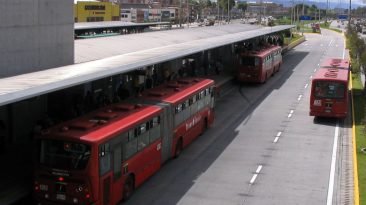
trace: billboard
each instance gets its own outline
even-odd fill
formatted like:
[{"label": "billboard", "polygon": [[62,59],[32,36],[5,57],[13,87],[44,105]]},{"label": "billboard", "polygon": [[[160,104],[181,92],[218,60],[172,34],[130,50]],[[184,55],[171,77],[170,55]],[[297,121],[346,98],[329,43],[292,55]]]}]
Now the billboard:
[{"label": "billboard", "polygon": [[300,20],[311,20],[311,16],[302,15],[301,17],[300,15]]},{"label": "billboard", "polygon": [[337,17],[342,20],[347,20],[348,19],[348,15],[346,14],[341,14]]}]

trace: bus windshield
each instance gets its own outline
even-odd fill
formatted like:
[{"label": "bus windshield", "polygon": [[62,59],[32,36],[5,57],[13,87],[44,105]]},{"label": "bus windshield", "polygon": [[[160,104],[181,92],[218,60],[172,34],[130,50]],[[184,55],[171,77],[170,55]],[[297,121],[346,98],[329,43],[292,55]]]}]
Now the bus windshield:
[{"label": "bus windshield", "polygon": [[240,64],[243,66],[258,66],[259,62],[259,58],[257,57],[247,56],[243,56],[245,57],[241,57]]},{"label": "bus windshield", "polygon": [[90,146],[83,144],[62,141],[56,140],[40,140],[40,157],[39,159],[41,164],[48,167],[67,170],[81,170],[85,169],[89,159],[91,153]]},{"label": "bus windshield", "polygon": [[339,99],[344,98],[345,92],[345,87],[344,83],[337,82],[321,81],[317,81],[315,84],[315,97],[318,98],[322,98]]}]

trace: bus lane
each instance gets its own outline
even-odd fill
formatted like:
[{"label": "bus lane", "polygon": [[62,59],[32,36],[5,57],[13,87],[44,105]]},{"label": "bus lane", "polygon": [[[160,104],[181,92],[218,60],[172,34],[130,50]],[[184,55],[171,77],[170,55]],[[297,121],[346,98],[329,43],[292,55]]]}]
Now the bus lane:
[{"label": "bus lane", "polygon": [[326,204],[329,182],[336,122],[332,120],[322,120],[318,121],[309,116],[309,94],[311,77],[325,57],[341,56],[343,53],[338,35],[324,31],[321,35],[307,34],[307,42],[300,45],[286,55],[280,72],[263,84],[240,84],[228,94],[218,100],[215,110],[216,118],[213,127],[186,149],[177,160],[171,160],[157,173],[135,192],[135,195],[126,204],[187,204],[317,204]]}]

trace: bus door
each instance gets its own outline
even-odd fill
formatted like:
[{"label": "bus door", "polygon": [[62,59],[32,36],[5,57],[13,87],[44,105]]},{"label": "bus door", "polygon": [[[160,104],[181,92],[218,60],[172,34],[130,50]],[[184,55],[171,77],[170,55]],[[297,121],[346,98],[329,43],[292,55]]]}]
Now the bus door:
[{"label": "bus door", "polygon": [[[127,133],[122,133],[117,136],[110,141],[110,145],[112,161],[111,164],[112,164],[113,176],[113,183],[111,186],[113,191],[114,190],[122,190],[122,187],[123,183],[121,182],[122,178],[122,152],[123,140],[128,138],[127,137]],[[113,202],[118,201],[122,198],[122,192],[118,191],[114,191],[109,194],[108,192],[108,194],[112,196]],[[103,188],[106,190],[107,187]]]},{"label": "bus door", "polygon": [[159,103],[158,105],[163,108],[163,113],[161,117],[161,121],[162,145],[162,163],[163,163],[168,160],[171,156],[171,151],[173,140],[173,136],[172,132],[173,128],[173,114],[172,107],[170,104],[166,103]]},{"label": "bus door", "polygon": [[102,198],[102,204],[105,205],[109,205],[111,201],[111,172],[110,172],[112,167],[111,164],[111,159],[112,157],[110,148],[110,144],[111,143],[107,142],[99,146],[99,172],[100,176],[101,190],[100,190]]}]

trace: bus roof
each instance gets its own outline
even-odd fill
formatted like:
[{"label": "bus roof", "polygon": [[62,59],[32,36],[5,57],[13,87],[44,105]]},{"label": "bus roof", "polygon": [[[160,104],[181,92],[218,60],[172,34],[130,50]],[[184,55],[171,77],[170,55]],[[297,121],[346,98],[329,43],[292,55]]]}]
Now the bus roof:
[{"label": "bus roof", "polygon": [[101,142],[106,140],[115,134],[126,130],[139,123],[143,123],[145,119],[152,117],[161,111],[161,108],[157,106],[125,103],[118,103],[97,110],[75,119],[61,123],[45,131],[39,138],[58,139],[85,142],[83,143]]},{"label": "bus roof", "polygon": [[142,98],[171,103],[173,104],[185,99],[192,94],[197,92],[203,88],[208,87],[206,86],[214,85],[214,81],[210,79],[196,78],[191,77],[189,78],[183,78],[176,80],[170,82],[148,90],[141,93]]},{"label": "bus roof", "polygon": [[320,68],[316,73],[313,78],[313,81],[322,80],[337,81],[348,82],[349,75],[348,70],[344,70],[335,68]]},{"label": "bus roof", "polygon": [[239,55],[243,56],[252,56],[263,57],[270,53],[271,52],[276,49],[280,49],[282,47],[275,45],[271,46],[266,48],[264,48],[260,50],[256,50],[244,52]]},{"label": "bus roof", "polygon": [[345,69],[349,69],[350,63],[349,59],[333,58],[328,58],[330,59],[326,59],[321,65],[321,67],[326,68],[334,68]]}]

